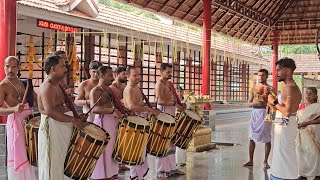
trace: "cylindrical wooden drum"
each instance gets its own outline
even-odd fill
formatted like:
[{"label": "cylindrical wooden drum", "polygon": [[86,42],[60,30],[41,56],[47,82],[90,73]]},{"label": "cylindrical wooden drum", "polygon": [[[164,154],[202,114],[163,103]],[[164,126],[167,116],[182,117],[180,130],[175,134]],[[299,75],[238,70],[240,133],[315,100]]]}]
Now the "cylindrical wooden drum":
[{"label": "cylindrical wooden drum", "polygon": [[40,124],[40,120],[41,118],[40,113],[36,113],[38,114],[31,115],[26,118],[25,121],[24,130],[25,128],[25,140],[27,152],[27,156],[30,164],[37,167],[38,165],[38,132]]},{"label": "cylindrical wooden drum", "polygon": [[156,120],[152,121],[150,133],[148,140],[147,149],[147,153],[157,157],[164,157],[166,156],[168,151],[169,151],[171,139],[173,136],[175,129],[175,118],[172,116],[166,113],[161,113],[154,119]]},{"label": "cylindrical wooden drum", "polygon": [[76,128],[73,133],[68,151],[65,161],[64,166],[65,170],[64,174],[72,179],[86,180],[86,179],[90,178],[93,171],[95,167],[96,163],[100,156],[103,152],[110,138],[109,134],[103,129],[93,123],[87,122],[87,125],[83,129],[79,131]]},{"label": "cylindrical wooden drum", "polygon": [[147,120],[141,117],[137,116],[128,116],[123,118],[120,124],[117,136],[115,145],[113,151],[112,157],[116,160],[122,163],[129,165],[139,165],[143,163],[147,143],[149,134],[150,126]]},{"label": "cylindrical wooden drum", "polygon": [[175,132],[173,138],[171,139],[172,143],[179,147],[183,149],[185,149],[188,147],[189,143],[193,137],[193,134],[199,126],[200,125],[201,125],[203,120],[199,115],[199,114],[194,112],[190,110],[186,110],[183,112],[181,112],[176,116],[177,124]]}]

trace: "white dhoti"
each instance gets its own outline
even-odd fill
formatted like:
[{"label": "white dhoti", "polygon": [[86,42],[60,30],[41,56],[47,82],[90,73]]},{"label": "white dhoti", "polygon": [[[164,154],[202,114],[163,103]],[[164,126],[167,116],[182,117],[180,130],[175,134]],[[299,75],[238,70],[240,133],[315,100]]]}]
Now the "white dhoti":
[{"label": "white dhoti", "polygon": [[176,147],[176,162],[178,165],[182,165],[182,164],[186,163],[186,150],[184,149],[182,149],[178,147]]},{"label": "white dhoti", "polygon": [[[281,118],[276,115],[276,122],[274,126],[274,135],[273,152],[272,163],[271,167],[270,172],[273,177],[270,179],[298,179],[298,169],[296,153],[295,148],[295,143],[296,133],[297,129],[296,116],[292,116],[288,118]],[[284,123],[279,123],[282,122]]]},{"label": "white dhoti", "polygon": [[[309,125],[305,128],[304,129],[300,129],[297,131],[296,144],[296,150],[298,163],[299,173],[300,176],[309,177],[312,179],[316,176],[320,176],[320,124],[315,124],[317,125]],[[313,115],[318,116],[320,112],[319,105],[313,104],[314,105],[310,105],[305,109],[308,109],[304,112],[307,113],[308,114],[303,114],[304,110],[300,110],[298,118],[300,124],[301,123],[315,119],[313,118],[307,118],[307,116],[311,116]],[[310,112],[310,108],[314,109],[314,111]]]},{"label": "white dhoti", "polygon": [[[95,116],[92,112],[92,110],[89,114],[87,121],[89,122],[93,122],[95,118]],[[83,112],[84,114],[88,112],[90,109],[89,107],[85,105],[84,107],[83,105]]]},{"label": "white dhoti", "polygon": [[[39,180],[59,180],[68,179],[64,174],[64,164],[73,130],[72,123],[68,122],[61,122],[57,121],[46,115],[41,115],[41,121],[38,134],[38,151],[39,155],[38,162]],[[72,112],[67,112],[66,115],[72,116]]]}]

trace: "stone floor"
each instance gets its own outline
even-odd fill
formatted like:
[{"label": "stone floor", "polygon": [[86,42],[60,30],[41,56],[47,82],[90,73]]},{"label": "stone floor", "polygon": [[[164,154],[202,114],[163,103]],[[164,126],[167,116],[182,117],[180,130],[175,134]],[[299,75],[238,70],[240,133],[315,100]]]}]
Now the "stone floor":
[{"label": "stone floor", "polygon": [[[220,145],[217,150],[199,153],[187,153],[187,166],[179,169],[186,172],[186,176],[174,177],[169,178],[167,179],[188,180],[260,180],[268,179],[267,172],[263,168],[264,145],[257,143],[254,162],[255,166],[252,168],[245,168],[241,165],[248,160],[248,151],[247,153],[248,145],[248,118],[242,118],[237,120],[217,121],[216,131],[213,132],[212,136],[214,142],[225,143],[230,143],[235,145]],[[148,180],[156,179],[156,161],[154,157],[148,155],[149,166],[150,164],[150,170],[146,178]],[[6,174],[5,167],[0,167],[0,179],[6,179]],[[120,173],[120,180],[129,179],[129,173],[128,171],[124,173]]]}]

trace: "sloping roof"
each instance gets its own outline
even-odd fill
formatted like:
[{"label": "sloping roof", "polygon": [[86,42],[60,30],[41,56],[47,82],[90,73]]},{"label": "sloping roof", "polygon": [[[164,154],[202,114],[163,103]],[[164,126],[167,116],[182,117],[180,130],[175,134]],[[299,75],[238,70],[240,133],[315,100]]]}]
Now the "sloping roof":
[{"label": "sloping roof", "polygon": [[[213,0],[211,4],[212,9],[211,16],[212,29],[223,34],[255,44],[264,45],[271,44],[273,39],[272,30],[282,30],[280,43],[288,44],[314,43],[315,39],[316,29],[320,27],[320,0]],[[120,0],[117,1],[149,10],[156,13],[164,14],[173,18],[193,24],[202,26],[203,0]]]},{"label": "sloping roof", "polygon": [[[302,55],[296,54],[291,54],[289,55],[285,54],[281,54],[283,55],[280,55],[279,59],[283,57],[288,57],[294,59],[296,63],[296,67],[295,73],[301,73],[316,72],[320,73],[320,62],[319,58],[317,54],[300,54]],[[255,66],[251,66],[250,71],[251,72],[256,73],[260,68],[261,67],[257,65]],[[270,72],[272,72],[272,63],[269,64],[271,65],[262,65],[262,68],[264,68],[268,70]],[[271,63],[272,61],[272,56],[269,56],[269,59]]]},{"label": "sloping roof", "polygon": [[[95,18],[91,18],[87,16],[82,16],[76,12],[66,12],[62,10],[59,6],[55,5],[56,1],[52,0],[19,0],[18,4],[37,8],[52,12],[57,13],[73,16],[77,18],[89,19],[90,20],[125,28],[130,29],[139,33],[142,32],[142,33],[151,34],[162,37],[171,39],[172,38],[183,42],[187,42],[191,44],[198,45],[202,46],[202,33],[186,29],[178,26],[162,24],[161,22],[150,19],[133,14],[117,9],[112,8],[108,6],[100,4],[96,4],[99,6],[99,15]],[[254,52],[258,51],[258,47],[250,45],[240,44],[236,44],[231,41],[226,41],[212,36],[211,47],[218,50],[230,52],[234,53],[238,55],[255,58],[257,62],[259,58],[259,63],[269,63],[264,59],[260,59]]]}]

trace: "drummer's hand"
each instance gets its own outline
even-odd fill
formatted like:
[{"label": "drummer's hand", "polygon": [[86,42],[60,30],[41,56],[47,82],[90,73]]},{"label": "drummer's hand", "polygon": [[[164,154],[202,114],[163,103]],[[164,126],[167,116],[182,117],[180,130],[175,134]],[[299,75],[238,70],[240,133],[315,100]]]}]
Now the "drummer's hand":
[{"label": "drummer's hand", "polygon": [[74,118],[72,122],[73,126],[79,129],[79,130],[83,129],[86,123],[81,120],[82,119]]},{"label": "drummer's hand", "polygon": [[119,110],[116,109],[113,114],[115,115],[117,119],[122,119],[124,117],[124,113],[123,115]]},{"label": "drummer's hand", "polygon": [[79,116],[79,119],[83,121],[84,122],[86,122],[88,117],[89,116],[83,113],[82,112]]},{"label": "drummer's hand", "polygon": [[65,89],[65,91],[68,95],[72,95],[70,94],[74,93],[74,89],[72,88],[67,88],[69,89]]},{"label": "drummer's hand", "polygon": [[186,110],[186,104],[184,103],[183,102],[182,106],[178,105],[177,106],[178,111],[182,112],[182,111]]},{"label": "drummer's hand", "polygon": [[21,103],[20,103],[14,107],[13,108],[14,112],[19,112],[20,113],[24,111],[24,107],[25,105]]},{"label": "drummer's hand", "polygon": [[268,95],[268,101],[270,104],[274,104],[272,103],[276,100],[275,99],[272,95]]},{"label": "drummer's hand", "polygon": [[156,117],[162,112],[158,109],[151,109],[150,111],[152,115],[156,116]]},{"label": "drummer's hand", "polygon": [[303,129],[307,126],[309,125],[305,122],[302,123],[299,123],[298,125],[298,129]]}]

